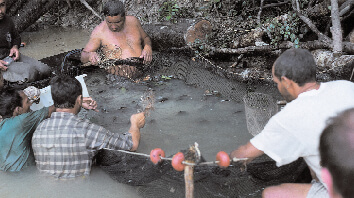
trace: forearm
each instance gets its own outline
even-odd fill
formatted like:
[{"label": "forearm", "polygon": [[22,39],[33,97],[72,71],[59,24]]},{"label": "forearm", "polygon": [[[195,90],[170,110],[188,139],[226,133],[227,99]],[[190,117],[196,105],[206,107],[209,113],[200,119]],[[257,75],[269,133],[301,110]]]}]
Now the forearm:
[{"label": "forearm", "polygon": [[143,40],[143,48],[148,47],[151,49],[152,49],[152,44],[151,40],[149,36],[146,36]]},{"label": "forearm", "polygon": [[136,126],[132,125],[129,130],[129,132],[132,136],[132,140],[133,144],[131,151],[136,151],[138,148],[140,140],[140,129]]},{"label": "forearm", "polygon": [[247,162],[249,162],[253,160],[255,158],[264,154],[264,152],[258,149],[252,145],[253,144],[249,142],[245,145],[241,146],[237,149],[231,152],[231,158],[235,158],[233,157],[240,158],[248,158]]},{"label": "forearm", "polygon": [[89,62],[90,54],[90,52],[86,51],[83,50],[81,53],[81,58],[80,59],[82,63],[86,63]]}]

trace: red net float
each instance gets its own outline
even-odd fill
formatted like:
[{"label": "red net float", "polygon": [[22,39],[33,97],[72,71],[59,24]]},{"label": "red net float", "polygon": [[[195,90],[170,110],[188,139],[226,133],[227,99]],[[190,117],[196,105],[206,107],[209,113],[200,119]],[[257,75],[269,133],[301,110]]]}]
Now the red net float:
[{"label": "red net float", "polygon": [[179,152],[175,154],[172,159],[172,167],[177,171],[183,171],[185,166],[183,163],[183,162],[185,158],[184,159],[184,154],[181,152]]},{"label": "red net float", "polygon": [[161,157],[165,157],[165,152],[160,148],[157,148],[153,149],[150,153],[150,159],[155,165],[162,161]]},{"label": "red net float", "polygon": [[230,164],[230,159],[229,155],[225,152],[223,151],[221,151],[217,153],[216,157],[216,161],[220,161],[218,163],[219,167],[224,168],[228,167]]}]

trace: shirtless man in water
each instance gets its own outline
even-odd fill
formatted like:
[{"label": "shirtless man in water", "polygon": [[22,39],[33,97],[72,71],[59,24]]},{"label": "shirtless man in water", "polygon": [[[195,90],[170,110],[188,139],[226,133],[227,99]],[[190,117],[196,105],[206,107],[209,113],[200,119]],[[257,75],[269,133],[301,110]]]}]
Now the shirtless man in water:
[{"label": "shirtless man in water", "polygon": [[[125,10],[124,5],[121,1],[115,0],[109,0],[104,6],[103,12],[106,19],[94,29],[87,44],[81,54],[81,60],[83,64],[89,62],[93,65],[97,65],[101,61],[97,51],[98,49],[102,49],[106,59],[118,59],[135,61],[134,60],[141,58],[144,65],[152,61],[152,52],[151,41],[149,37],[142,28],[142,27],[138,19],[134,16],[125,16]],[[106,68],[108,72],[119,76],[132,77],[130,73],[136,73],[132,75],[136,75],[137,71],[135,66],[121,65],[117,65]]]}]

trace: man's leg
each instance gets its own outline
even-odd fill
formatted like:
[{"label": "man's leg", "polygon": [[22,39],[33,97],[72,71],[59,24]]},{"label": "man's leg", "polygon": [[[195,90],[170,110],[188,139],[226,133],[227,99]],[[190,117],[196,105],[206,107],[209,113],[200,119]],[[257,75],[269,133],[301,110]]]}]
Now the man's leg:
[{"label": "man's leg", "polygon": [[27,64],[30,65],[36,69],[38,73],[38,79],[34,79],[37,80],[41,80],[50,76],[51,72],[51,68],[47,65],[37,60],[21,54],[20,59],[19,61]]},{"label": "man's leg", "polygon": [[38,74],[38,73],[35,68],[34,68],[27,64],[20,62],[14,62],[9,65],[7,70],[3,72],[3,76],[4,80],[11,82],[30,82],[37,78]]},{"label": "man's leg", "polygon": [[267,198],[290,198],[288,197],[295,198],[306,198],[308,193],[309,192],[312,185],[313,184],[299,184],[287,183],[276,186],[266,187],[262,194],[262,197]]}]

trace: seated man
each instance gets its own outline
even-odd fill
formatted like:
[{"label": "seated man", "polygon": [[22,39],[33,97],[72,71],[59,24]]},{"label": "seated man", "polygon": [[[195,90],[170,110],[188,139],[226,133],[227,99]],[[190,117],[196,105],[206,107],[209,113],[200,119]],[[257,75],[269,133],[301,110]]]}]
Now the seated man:
[{"label": "seated man", "polygon": [[138,147],[140,139],[140,129],[145,125],[145,118],[144,113],[135,114],[130,117],[131,126],[128,132],[123,134],[113,133],[95,124],[91,123],[87,120],[83,120],[76,116],[79,112],[83,103],[82,98],[82,89],[79,81],[68,76],[57,77],[52,78],[51,85],[51,91],[56,111],[52,113],[51,117],[42,122],[37,128],[32,139],[32,144],[36,161],[37,167],[40,171],[54,176],[60,178],[68,178],[86,175],[90,174],[92,159],[99,150],[104,148],[113,149],[121,149],[135,151]]},{"label": "seated man", "polygon": [[346,109],[354,107],[354,83],[347,81],[341,80],[324,83],[320,83],[316,82],[316,65],[313,56],[308,50],[302,49],[289,49],[279,56],[273,66],[272,70],[273,80],[277,85],[279,91],[288,103],[282,110],[272,117],[261,132],[253,138],[246,144],[231,152],[231,157],[252,159],[265,153],[270,157],[276,161],[277,166],[281,166],[292,162],[296,160],[300,157],[304,159],[313,174],[313,182],[308,184],[283,184],[266,188],[263,192],[263,197],[328,197],[328,193],[321,178],[321,171],[319,150],[318,150],[320,135],[326,124],[327,119]]},{"label": "seated man", "polygon": [[320,149],[321,163],[323,167],[321,172],[323,181],[327,184],[327,188],[331,197],[334,198],[349,198],[353,197],[354,193],[354,146],[354,109],[352,108],[343,112],[337,116],[331,119],[329,124],[324,130],[321,136],[320,141]]},{"label": "seated man", "polygon": [[44,108],[37,111],[29,112],[32,103],[22,90],[20,91],[12,89],[4,89],[0,95],[0,114],[3,119],[0,123],[0,170],[5,171],[19,171],[24,167],[30,165],[34,165],[34,158],[31,146],[31,141],[32,135],[39,123],[50,115],[54,111],[54,107]]},{"label": "seated man", "polygon": [[[132,62],[133,65],[141,62],[145,64],[151,62],[152,58],[152,54],[151,41],[148,35],[144,31],[138,19],[133,16],[126,16],[124,5],[121,1],[115,0],[111,0],[104,5],[103,12],[106,19],[94,29],[87,44],[83,50],[81,56],[82,63],[90,62],[93,65],[100,65],[100,67],[104,67],[109,73],[130,78],[135,78],[142,74],[137,71],[136,67],[128,65],[129,63],[117,65],[109,64],[106,67],[102,62],[101,58],[96,51],[100,50],[105,59],[119,59],[124,60],[127,62]],[[143,61],[138,60],[143,58]]]},{"label": "seated man", "polygon": [[[48,77],[50,74],[50,67],[38,61],[23,55],[20,55],[19,48],[21,43],[21,39],[19,34],[15,28],[15,26],[11,18],[5,14],[6,12],[6,2],[9,0],[0,0],[0,70],[3,71],[0,78],[0,87],[2,87],[3,80],[11,82],[30,82]],[[10,64],[2,59],[9,57],[10,61],[15,61]]]}]

